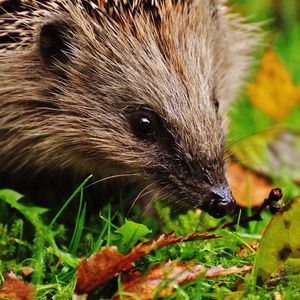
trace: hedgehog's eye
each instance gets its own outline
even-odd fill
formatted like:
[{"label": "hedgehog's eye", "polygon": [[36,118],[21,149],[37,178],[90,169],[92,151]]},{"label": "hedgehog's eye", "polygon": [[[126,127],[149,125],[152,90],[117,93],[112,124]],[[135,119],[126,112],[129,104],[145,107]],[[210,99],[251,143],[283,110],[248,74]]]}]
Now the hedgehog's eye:
[{"label": "hedgehog's eye", "polygon": [[140,112],[135,112],[131,114],[130,118],[130,122],[131,128],[134,134],[138,137],[144,139],[153,139],[157,136],[158,126],[158,122],[157,117],[154,113],[147,111],[138,111]]}]

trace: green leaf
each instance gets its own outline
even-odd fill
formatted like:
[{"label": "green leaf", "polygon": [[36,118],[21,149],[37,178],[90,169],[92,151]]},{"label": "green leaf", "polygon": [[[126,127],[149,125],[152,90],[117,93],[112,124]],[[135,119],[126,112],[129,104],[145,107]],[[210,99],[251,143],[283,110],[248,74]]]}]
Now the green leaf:
[{"label": "green leaf", "polygon": [[133,222],[126,219],[124,225],[123,225],[117,230],[114,232],[121,234],[122,238],[121,242],[123,250],[129,250],[140,240],[152,231],[148,229],[145,225]]},{"label": "green leaf", "polygon": [[35,227],[40,228],[44,226],[42,222],[40,220],[40,216],[49,210],[46,208],[34,206],[27,206],[20,203],[19,204],[19,200],[24,196],[14,191],[6,189],[2,189],[4,190],[0,190],[0,199],[1,199],[12,207],[16,209],[27,218],[28,221],[32,223]]},{"label": "green leaf", "polygon": [[299,285],[300,285],[300,230],[300,196],[287,204],[285,208],[280,212],[274,215],[266,229],[262,238],[258,249],[254,266],[254,277],[259,284],[274,284],[282,282],[283,279],[292,281]]},{"label": "green leaf", "polygon": [[18,201],[24,196],[12,190],[6,189],[2,189],[4,190],[0,190],[0,198],[6,202],[7,203],[11,205],[12,205],[18,202]]}]

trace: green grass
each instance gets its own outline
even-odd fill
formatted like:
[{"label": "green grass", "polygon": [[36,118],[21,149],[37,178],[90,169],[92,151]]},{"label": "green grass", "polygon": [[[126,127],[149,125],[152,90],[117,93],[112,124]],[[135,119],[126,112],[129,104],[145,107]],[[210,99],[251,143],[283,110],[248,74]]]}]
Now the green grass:
[{"label": "green grass", "polygon": [[[86,217],[86,205],[83,186],[87,183],[87,178],[75,191],[61,208],[53,206],[52,211],[57,211],[55,217],[51,219],[46,209],[28,205],[22,201],[17,193],[7,190],[0,191],[0,283],[4,280],[3,275],[12,270],[22,278],[21,266],[31,266],[35,272],[27,279],[37,286],[37,299],[70,299],[75,285],[75,273],[80,257],[90,255],[104,246],[117,245],[124,254],[132,247],[139,237],[129,234],[123,227],[126,222],[123,209],[118,206],[107,205],[101,212],[96,211],[92,222]],[[213,240],[181,243],[159,249],[147,255],[135,264],[143,272],[153,265],[170,259],[187,261],[192,259],[209,267],[222,264],[226,267],[253,264],[256,254],[249,250],[249,255],[243,258],[236,253],[242,244],[248,246],[250,242],[257,241],[270,218],[269,214],[265,212],[263,221],[251,223],[247,228],[239,226],[234,229],[218,229],[214,232],[221,234],[224,238]],[[277,54],[281,57],[294,78],[295,82],[300,83],[300,41],[300,25],[299,20],[300,2],[296,0],[269,1],[255,0],[236,0],[234,9],[251,16],[250,20],[262,21],[266,19],[270,21],[265,27],[271,33],[267,39],[267,43],[272,41]],[[201,277],[196,281],[176,288],[172,296],[166,299],[274,299],[277,292],[281,293],[285,300],[300,299],[300,288],[292,285],[280,285],[270,292],[257,285],[251,273],[245,276],[235,275],[208,280]],[[141,239],[153,238],[162,232],[174,231],[178,236],[196,232],[204,232],[218,225],[220,221],[213,219],[206,214],[190,211],[184,214],[174,215],[169,207],[165,207],[159,202],[155,202],[156,216],[144,214],[138,207],[134,208],[132,218],[147,226],[152,232]],[[233,123],[230,135],[232,142],[255,132],[260,132],[273,125],[272,121],[252,107],[245,96],[236,103],[237,108],[232,115]],[[276,184],[285,190],[288,199],[299,193],[299,188],[292,183],[288,174],[283,174],[282,178],[276,178]],[[100,288],[91,299],[97,299],[110,296],[120,286],[119,277]],[[68,212],[69,202],[75,202],[78,208],[77,212]],[[298,124],[299,113],[288,120],[295,128]],[[66,225],[64,221],[66,217],[72,220]]]},{"label": "green grass", "polygon": [[[122,253],[127,253],[136,242],[145,235],[149,237],[157,236],[159,232],[167,232],[174,230],[177,235],[184,235],[195,232],[204,232],[210,228],[214,227],[220,222],[205,214],[199,216],[199,212],[190,211],[185,214],[172,216],[170,208],[164,207],[158,201],[154,205],[158,215],[154,217],[148,216],[148,224],[159,224],[159,230],[151,233],[144,227],[137,237],[134,230],[130,232],[124,228],[125,219],[121,214],[109,205],[103,211],[97,222],[88,226],[94,226],[94,231],[83,226],[85,214],[82,185],[77,191],[77,198],[74,193],[65,204],[74,201],[78,201],[78,210],[77,217],[74,217],[74,232],[62,225],[63,221],[60,217],[61,209],[53,220],[47,220],[47,210],[40,208],[23,205],[19,194],[8,190],[0,192],[0,199],[5,200],[4,209],[10,210],[10,206],[21,213],[21,217],[0,226],[1,239],[0,250],[0,267],[2,274],[12,270],[19,275],[22,266],[30,266],[35,270],[30,279],[37,287],[38,294],[36,299],[70,299],[75,283],[75,272],[79,264],[79,257],[83,255],[88,256],[102,246],[117,245]],[[136,267],[142,271],[148,270],[151,265],[163,262],[169,259],[186,261],[194,259],[197,263],[204,264],[208,267],[222,264],[226,267],[252,264],[255,258],[255,252],[249,250],[248,256],[242,258],[236,253],[242,244],[250,248],[249,242],[256,241],[269,219],[269,215],[265,212],[264,221],[255,222],[248,228],[237,226],[235,230],[221,229],[213,231],[223,235],[222,239],[181,243],[159,249],[147,255],[137,262]],[[256,286],[255,281],[250,273],[244,279],[239,275],[232,275],[209,280],[201,277],[196,281],[177,288],[169,299],[223,299],[229,295],[234,299],[270,299],[275,291],[268,291]],[[99,299],[102,295],[108,296],[115,291],[118,282],[111,282],[99,289],[92,299]],[[289,299],[294,299],[295,295],[299,295],[299,288],[291,286],[286,287],[278,286],[276,291],[283,291]],[[236,285],[237,291],[232,291],[232,287]],[[63,205],[63,209],[67,209],[67,205]]]}]

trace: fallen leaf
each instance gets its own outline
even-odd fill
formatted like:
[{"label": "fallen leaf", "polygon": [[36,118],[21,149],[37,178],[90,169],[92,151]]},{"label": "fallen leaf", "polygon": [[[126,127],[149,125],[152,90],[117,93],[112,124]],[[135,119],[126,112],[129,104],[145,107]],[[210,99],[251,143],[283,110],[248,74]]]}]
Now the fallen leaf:
[{"label": "fallen leaf", "polygon": [[300,196],[286,205],[285,208],[273,216],[265,231],[259,244],[254,266],[254,275],[257,280],[258,284],[265,284],[267,281],[269,286],[271,283],[276,284],[276,277],[281,283],[283,277],[300,285],[300,217]]},{"label": "fallen leaf", "polygon": [[255,251],[256,251],[258,247],[258,243],[256,242],[252,242],[248,243],[248,246],[244,245],[241,245],[239,250],[236,252],[240,257],[244,258],[248,256],[250,252],[253,256],[253,251],[249,250],[249,246]]},{"label": "fallen leaf", "polygon": [[119,253],[117,247],[113,246],[111,247],[106,247],[102,248],[99,252],[95,253],[88,259],[83,261],[80,265],[76,273],[77,283],[76,281],[75,293],[81,295],[79,294],[89,293],[96,289],[107,281],[115,276],[119,271],[124,270],[131,268],[131,263],[133,262],[127,260],[123,254]]},{"label": "fallen leaf", "polygon": [[201,234],[194,233],[188,236],[181,237],[177,237],[172,233],[162,234],[157,240],[152,240],[139,244],[135,247],[126,255],[119,253],[117,247],[104,247],[99,252],[95,253],[88,259],[83,261],[80,265],[76,273],[77,282],[75,289],[75,293],[78,294],[90,293],[103,284],[112,278],[121,271],[129,270],[134,262],[146,254],[158,248],[180,242],[217,238],[221,237],[217,235],[205,233]]},{"label": "fallen leaf", "polygon": [[242,267],[238,267],[234,266],[227,269],[225,269],[222,265],[218,265],[220,266],[212,267],[206,270],[205,277],[208,278],[212,278],[216,277],[229,275],[234,274],[238,274],[250,271],[251,269],[252,271],[252,266],[246,265]]},{"label": "fallen leaf", "polygon": [[213,234],[206,233],[200,234],[194,233],[190,235],[181,237],[177,237],[172,233],[167,233],[162,235],[156,240],[151,240],[147,242],[143,243],[141,243],[131,250],[131,252],[126,256],[130,258],[130,260],[134,261],[140,258],[146,254],[156,249],[169,245],[180,242],[183,242],[197,240],[203,240],[208,239],[219,238],[222,236]]},{"label": "fallen leaf", "polygon": [[0,299],[19,300],[33,300],[35,295],[35,289],[34,285],[30,283],[26,283],[18,279],[16,275],[12,272],[8,274],[4,275],[5,280],[1,289],[0,290]]},{"label": "fallen leaf", "polygon": [[260,68],[253,83],[248,86],[247,90],[250,100],[254,106],[264,112],[276,121],[281,121],[285,119],[300,101],[300,87],[293,83],[292,77],[284,65],[277,56],[271,47],[268,47],[263,55]]},{"label": "fallen leaf", "polygon": [[267,198],[269,193],[272,188],[271,184],[268,180],[263,177],[258,175],[252,171],[246,169],[236,162],[231,161],[227,163],[227,175],[230,186],[237,203],[240,207],[257,207],[261,206],[265,198]]},{"label": "fallen leaf", "polygon": [[202,274],[206,278],[210,278],[232,274],[237,274],[246,272],[251,270],[253,266],[244,266],[240,268],[236,267],[225,269],[221,265],[207,269],[202,265],[195,264],[195,261],[182,262],[174,261],[168,261],[168,263],[155,265],[146,275],[139,272],[130,272],[122,276],[122,289],[114,299],[116,300],[121,298],[124,299],[134,299],[134,296],[125,296],[129,293],[138,297],[139,299],[144,300],[153,299],[156,295],[159,297],[165,297],[172,294],[175,286],[185,284],[194,280]]},{"label": "fallen leaf", "polygon": [[34,269],[28,266],[23,266],[21,269],[22,274],[26,277],[32,274],[33,270]]},{"label": "fallen leaf", "polygon": [[294,283],[296,286],[300,286],[300,258],[290,257],[273,272],[268,279],[264,282],[264,286],[268,289],[272,289],[276,287],[279,283],[280,284],[286,283],[290,281]]},{"label": "fallen leaf", "polygon": [[[185,262],[169,261],[164,264],[157,264],[145,275],[139,272],[130,272],[122,277],[122,290],[119,292],[122,296],[122,299],[133,299],[133,297],[128,297],[122,295],[125,292],[135,294],[140,300],[153,299],[157,292],[159,297],[165,297],[172,294],[175,285],[181,285],[194,280],[202,273],[204,273],[205,269],[204,265],[195,265],[194,261]],[[115,300],[120,299],[120,297],[116,295]]]}]

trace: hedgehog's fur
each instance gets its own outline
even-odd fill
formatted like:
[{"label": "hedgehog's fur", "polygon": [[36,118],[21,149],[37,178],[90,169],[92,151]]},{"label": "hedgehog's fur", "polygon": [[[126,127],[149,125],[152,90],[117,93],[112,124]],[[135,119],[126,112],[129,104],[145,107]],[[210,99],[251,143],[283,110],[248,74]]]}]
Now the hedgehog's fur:
[{"label": "hedgehog's fur", "polygon": [[[17,178],[28,174],[28,170],[35,170],[29,177],[33,179],[41,172],[67,170],[81,177],[92,173],[98,176],[126,172],[139,174],[177,196],[181,201],[191,206],[205,207],[209,201],[210,193],[212,188],[226,185],[223,157],[227,107],[245,78],[246,71],[251,61],[250,55],[257,40],[256,27],[244,24],[244,19],[230,13],[220,0],[26,0],[0,0],[0,172]],[[142,109],[152,110],[160,118],[158,138],[154,141],[140,139],[133,134],[128,119],[131,112]],[[48,26],[55,32],[64,47],[51,61],[42,47],[43,29]]]}]

